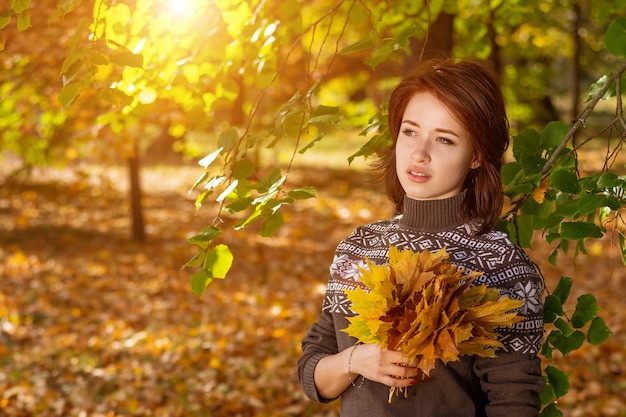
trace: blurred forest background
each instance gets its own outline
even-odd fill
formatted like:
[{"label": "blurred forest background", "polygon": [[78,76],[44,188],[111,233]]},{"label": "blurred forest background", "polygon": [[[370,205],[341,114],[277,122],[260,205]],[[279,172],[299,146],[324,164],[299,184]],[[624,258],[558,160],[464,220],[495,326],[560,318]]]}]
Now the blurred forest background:
[{"label": "blurred forest background", "polygon": [[[257,0],[3,0],[0,17],[0,416],[338,416],[338,405],[317,405],[303,398],[294,373],[301,339],[318,314],[335,245],[358,224],[394,215],[380,185],[370,183],[369,160],[384,143],[384,104],[391,87],[424,55],[472,56],[488,60],[502,79],[514,138],[558,120],[578,129],[566,148],[577,151],[567,167],[577,179],[610,172],[616,179],[625,176],[624,121],[619,88],[612,87],[592,109],[588,101],[612,73],[619,87],[626,65],[626,46],[606,45],[605,34],[615,20],[626,16],[626,0],[470,1],[289,0],[277,2]],[[525,232],[529,254],[541,268],[550,289],[565,275],[575,282],[566,309],[572,311],[578,295],[594,293],[612,335],[604,344],[586,344],[563,355],[557,351],[550,361],[569,375],[569,390],[557,402],[564,416],[626,416],[626,268],[623,261],[623,183],[596,192],[616,199],[619,207],[592,206],[603,231],[594,238],[574,232],[571,247],[536,226]],[[508,194],[513,206],[519,191],[542,205],[537,189],[550,203],[565,192],[563,183],[539,171]],[[226,279],[223,265],[197,270],[211,254],[218,257],[235,257]],[[507,155],[508,161],[524,160],[520,145]],[[567,194],[576,201],[578,189]],[[550,159],[541,153],[541,165]]]}]

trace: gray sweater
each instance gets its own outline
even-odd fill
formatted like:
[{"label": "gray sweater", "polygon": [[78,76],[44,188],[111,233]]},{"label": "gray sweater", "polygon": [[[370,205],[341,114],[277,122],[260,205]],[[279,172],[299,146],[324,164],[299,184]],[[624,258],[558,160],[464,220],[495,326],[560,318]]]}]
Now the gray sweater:
[{"label": "gray sweater", "polygon": [[354,315],[344,290],[364,287],[359,278],[358,265],[364,265],[366,257],[378,265],[388,262],[388,248],[392,245],[417,251],[435,251],[445,246],[453,263],[468,271],[472,270],[484,272],[474,283],[497,287],[502,294],[525,301],[519,312],[526,318],[512,327],[497,329],[504,346],[498,350],[496,358],[480,358],[472,356],[462,356],[460,361],[444,364],[439,361],[428,379],[408,388],[408,399],[401,395],[388,404],[389,387],[367,379],[361,388],[350,386],[341,394],[341,417],[419,416],[430,417],[449,417],[498,416],[515,417],[538,416],[539,394],[543,387],[540,359],[536,358],[543,339],[542,310],[542,282],[533,265],[523,250],[513,244],[505,234],[495,231],[476,236],[474,224],[463,222],[460,209],[464,193],[448,199],[425,201],[406,199],[402,216],[361,226],[338,245],[330,271],[330,276],[320,315],[302,342],[303,353],[298,362],[299,379],[305,393],[310,399],[327,403],[336,399],[322,398],[314,385],[314,369],[323,356],[337,353],[355,344],[356,340],[342,331],[348,324],[347,317]]}]

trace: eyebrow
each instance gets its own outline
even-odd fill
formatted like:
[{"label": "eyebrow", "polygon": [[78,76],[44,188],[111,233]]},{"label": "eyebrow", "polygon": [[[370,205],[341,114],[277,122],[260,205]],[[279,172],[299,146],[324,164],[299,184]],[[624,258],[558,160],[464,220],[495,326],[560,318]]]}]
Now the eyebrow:
[{"label": "eyebrow", "polygon": [[[449,134],[458,137],[460,137],[455,131],[447,129],[440,128],[436,128],[435,130],[436,132]],[[409,124],[421,128],[421,126],[419,123],[409,120],[402,120],[401,124]]]}]

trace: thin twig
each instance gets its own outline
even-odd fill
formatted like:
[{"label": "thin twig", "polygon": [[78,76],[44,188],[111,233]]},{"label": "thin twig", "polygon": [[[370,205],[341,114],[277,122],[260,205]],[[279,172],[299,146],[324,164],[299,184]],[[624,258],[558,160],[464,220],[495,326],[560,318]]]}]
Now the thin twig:
[{"label": "thin twig", "polygon": [[[620,68],[620,69],[610,76],[604,85],[595,96],[576,118],[563,140],[547,161],[542,169],[542,176],[549,172],[555,160],[561,151],[565,148],[567,144],[574,136],[574,135],[579,128],[584,125],[585,120],[594,109],[597,104],[607,92],[611,85],[619,80],[626,69],[626,62]],[[621,100],[617,102],[621,104]]]},{"label": "thin twig", "polygon": [[621,90],[621,77],[617,77],[615,81],[616,87],[616,116],[617,120],[621,123],[623,130],[626,131],[626,121],[624,118],[622,103]]}]

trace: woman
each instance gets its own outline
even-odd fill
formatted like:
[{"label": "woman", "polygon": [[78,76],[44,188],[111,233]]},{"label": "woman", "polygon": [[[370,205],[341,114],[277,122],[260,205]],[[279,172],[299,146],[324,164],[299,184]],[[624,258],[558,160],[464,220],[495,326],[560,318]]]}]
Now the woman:
[{"label": "woman", "polygon": [[[299,380],[306,395],[313,400],[329,402],[341,397],[341,417],[388,416],[491,416],[524,417],[538,415],[539,393],[543,388],[540,359],[536,358],[542,342],[542,283],[529,257],[504,234],[493,230],[502,210],[503,198],[500,174],[503,154],[509,142],[508,121],[501,91],[491,74],[477,61],[433,60],[423,63],[394,89],[389,100],[388,125],[394,142],[378,163],[390,198],[401,215],[359,227],[337,247],[320,316],[302,342],[303,353],[298,363]],[[445,246],[452,262],[465,270],[484,273],[474,282],[495,287],[504,295],[525,301],[519,312],[525,319],[511,328],[498,329],[502,346],[494,359],[463,355],[458,362],[438,363],[428,378],[422,380],[416,367],[398,352],[386,350],[377,345],[360,344],[343,332],[352,313],[344,290],[364,287],[359,278],[358,265],[364,266],[366,258],[377,264],[387,263],[389,245],[419,251],[435,251]],[[406,387],[407,399],[402,396],[388,403],[389,387]]]}]

